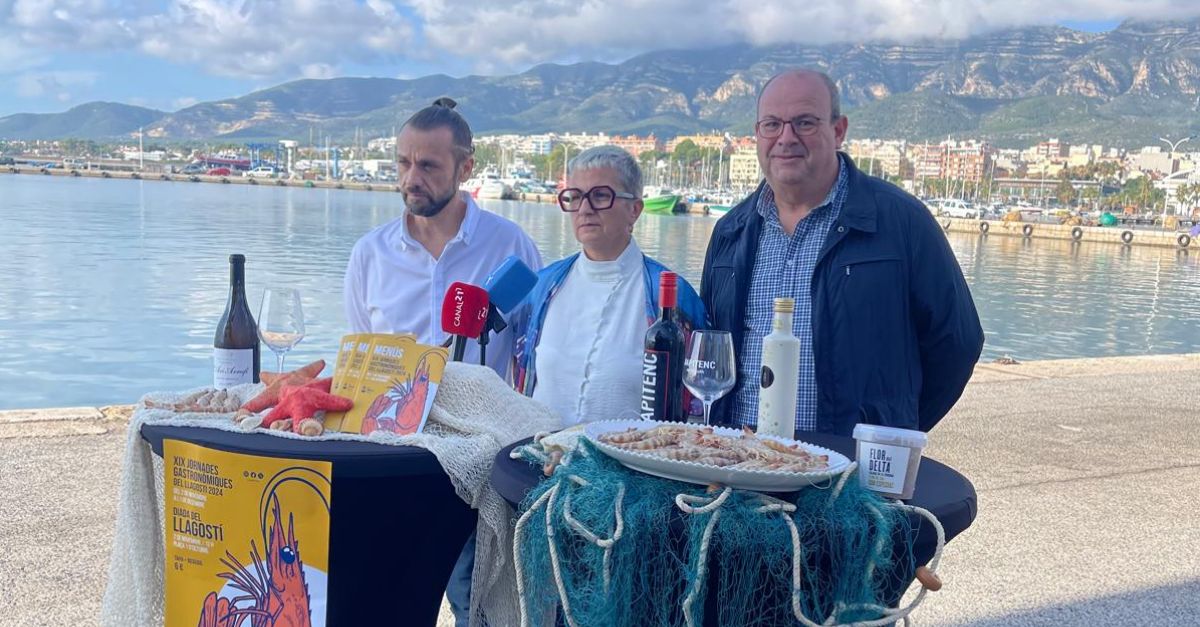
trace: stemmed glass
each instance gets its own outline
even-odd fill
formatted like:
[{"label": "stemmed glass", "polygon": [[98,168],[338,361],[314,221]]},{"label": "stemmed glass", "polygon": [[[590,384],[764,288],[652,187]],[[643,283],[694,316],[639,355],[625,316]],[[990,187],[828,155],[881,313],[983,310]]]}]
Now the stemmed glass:
[{"label": "stemmed glass", "polygon": [[278,371],[283,373],[285,356],[305,335],[304,321],[299,290],[291,288],[269,287],[264,290],[258,317],[258,330],[261,341],[269,347],[277,356]]},{"label": "stemmed glass", "polygon": [[702,401],[704,410],[704,424],[709,425],[711,404],[733,389],[736,379],[735,362],[732,337],[728,331],[700,330],[691,333],[686,351],[682,381],[691,393]]}]

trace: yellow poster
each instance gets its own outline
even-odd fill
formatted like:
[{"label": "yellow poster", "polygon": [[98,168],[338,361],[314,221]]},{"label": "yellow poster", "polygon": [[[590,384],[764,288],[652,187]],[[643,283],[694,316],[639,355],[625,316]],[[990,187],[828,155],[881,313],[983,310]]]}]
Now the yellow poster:
[{"label": "yellow poster", "polygon": [[245,455],[215,450],[167,438],[162,446],[165,471],[165,627],[321,627],[325,626],[331,493],[331,463]]}]

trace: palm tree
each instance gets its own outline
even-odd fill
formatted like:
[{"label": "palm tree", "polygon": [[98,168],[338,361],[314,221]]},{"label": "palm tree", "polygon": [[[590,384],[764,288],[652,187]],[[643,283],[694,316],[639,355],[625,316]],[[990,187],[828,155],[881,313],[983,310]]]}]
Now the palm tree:
[{"label": "palm tree", "polygon": [[1200,202],[1200,182],[1195,183],[1189,183],[1181,185],[1176,188],[1176,197],[1180,205],[1180,215],[1190,213],[1191,208],[1198,202]]}]

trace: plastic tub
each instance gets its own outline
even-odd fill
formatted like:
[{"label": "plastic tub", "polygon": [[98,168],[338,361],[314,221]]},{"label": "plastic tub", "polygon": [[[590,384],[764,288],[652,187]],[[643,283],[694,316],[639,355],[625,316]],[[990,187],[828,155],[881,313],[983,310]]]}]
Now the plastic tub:
[{"label": "plastic tub", "polygon": [[858,473],[860,484],[864,487],[890,497],[905,500],[912,498],[923,450],[927,444],[927,434],[920,431],[866,424],[857,424],[852,435],[857,441],[857,451]]}]

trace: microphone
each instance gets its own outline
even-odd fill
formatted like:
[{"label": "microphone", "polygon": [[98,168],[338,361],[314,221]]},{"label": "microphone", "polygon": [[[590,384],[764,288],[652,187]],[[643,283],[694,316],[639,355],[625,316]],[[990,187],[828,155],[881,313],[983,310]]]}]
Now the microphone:
[{"label": "microphone", "polygon": [[490,303],[495,305],[502,313],[507,313],[529,294],[537,282],[537,275],[516,256],[509,256],[487,277],[483,287],[488,293]]},{"label": "microphone", "polygon": [[525,298],[537,283],[537,275],[525,264],[516,255],[508,257],[495,269],[489,275],[483,284],[489,298],[487,315],[482,333],[479,337],[481,365],[486,365],[486,348],[490,333],[498,333],[504,330],[508,325],[500,314],[509,312]]},{"label": "microphone", "polygon": [[462,361],[465,351],[467,338],[479,338],[484,329],[490,309],[488,294],[483,288],[462,282],[455,282],[448,288],[443,301],[441,320],[442,330],[454,337],[453,361]]}]

